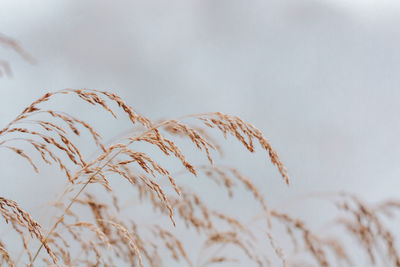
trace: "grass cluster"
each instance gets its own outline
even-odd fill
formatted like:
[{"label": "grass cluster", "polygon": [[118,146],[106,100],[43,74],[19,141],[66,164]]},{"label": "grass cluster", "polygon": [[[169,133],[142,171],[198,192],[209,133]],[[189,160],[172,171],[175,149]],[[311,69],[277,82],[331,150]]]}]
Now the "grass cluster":
[{"label": "grass cluster", "polygon": [[[11,247],[0,235],[0,262],[2,266],[160,266],[173,261],[189,266],[210,266],[216,264],[247,266],[251,263],[255,266],[359,266],[366,263],[384,266],[400,266],[400,256],[397,248],[395,231],[389,225],[394,222],[395,212],[400,206],[400,202],[390,201],[375,205],[366,204],[354,195],[344,193],[322,194],[316,199],[327,199],[338,210],[331,221],[323,226],[323,231],[310,229],[305,222],[278,209],[268,207],[263,195],[251,180],[234,167],[216,164],[214,159],[222,149],[223,144],[216,142],[215,135],[221,134],[226,138],[236,139],[243,147],[244,151],[254,152],[257,147],[261,148],[284,182],[289,185],[288,173],[271,144],[256,127],[238,117],[217,112],[191,115],[157,121],[153,121],[137,112],[120,97],[110,92],[86,89],[64,89],[45,94],[27,107],[0,131],[0,149],[12,151],[32,166],[33,171],[38,172],[42,163],[57,167],[66,181],[66,188],[51,205],[58,213],[51,222],[41,222],[27,212],[15,201],[0,196],[0,213],[3,219],[2,227],[10,226],[12,238]],[[124,120],[131,125],[131,131],[108,142],[103,141],[101,129],[96,129],[88,122],[65,111],[56,110],[51,102],[54,98],[69,96],[90,106],[97,106],[117,120]],[[260,208],[260,214],[254,218],[240,217],[221,211],[204,201],[205,195],[184,184],[179,176],[205,177],[215,186],[209,189],[210,194],[225,195],[233,201],[238,200],[246,189]],[[180,145],[179,139],[186,140],[208,160],[206,165],[188,160],[186,149]],[[133,200],[121,206],[122,193],[111,185],[114,179],[124,180],[132,189]],[[21,49],[17,42],[0,35],[0,42],[14,50],[26,59],[32,58]],[[92,151],[99,151],[95,157],[86,157],[82,146],[91,142],[76,142],[88,136],[92,140]],[[156,216],[157,220],[141,221],[143,207]],[[191,231],[197,240],[182,240],[181,231]],[[181,166],[163,164],[158,155],[172,159]],[[201,242],[197,256],[188,251],[194,242]],[[3,63],[3,73],[11,73],[8,63]],[[123,211],[135,205],[137,210],[128,214]],[[15,250],[15,242],[20,242],[20,251]],[[40,224],[50,225],[45,230]]]}]

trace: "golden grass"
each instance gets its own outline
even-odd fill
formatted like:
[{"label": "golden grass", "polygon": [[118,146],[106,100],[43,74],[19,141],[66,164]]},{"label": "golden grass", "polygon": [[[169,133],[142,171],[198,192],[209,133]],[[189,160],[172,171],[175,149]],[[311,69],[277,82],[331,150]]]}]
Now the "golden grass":
[{"label": "golden grass", "polygon": [[[28,161],[35,171],[39,171],[36,162],[39,158],[28,154],[18,147],[18,143],[29,143],[44,162],[51,165],[55,164],[64,172],[70,185],[76,189],[76,193],[69,202],[63,205],[64,209],[61,214],[44,236],[40,231],[35,235],[42,245],[33,253],[24,240],[24,248],[30,260],[29,265],[34,265],[44,246],[53,264],[58,265],[60,260],[65,264],[73,262],[66,249],[68,242],[58,231],[59,225],[63,225],[70,233],[74,233],[74,228],[85,228],[95,232],[99,240],[115,246],[111,241],[117,239],[107,235],[113,232],[105,224],[109,223],[118,229],[120,242],[129,244],[131,258],[137,258],[139,265],[143,265],[140,252],[131,235],[123,223],[104,216],[102,210],[103,206],[97,204],[93,197],[85,203],[90,206],[97,223],[78,221],[68,225],[64,220],[70,215],[73,204],[77,202],[84,203],[80,198],[90,184],[100,184],[109,192],[113,192],[107,177],[110,173],[117,174],[139,189],[139,195],[146,194],[151,197],[151,203],[169,216],[171,221],[175,226],[174,213],[175,206],[181,220],[196,228],[216,232],[209,236],[208,242],[216,242],[220,234],[214,228],[211,217],[215,216],[233,226],[244,228],[238,221],[224,214],[210,211],[197,195],[183,190],[172,176],[172,171],[158,163],[154,158],[142,151],[138,151],[133,148],[135,143],[146,143],[158,149],[166,156],[176,158],[188,172],[196,176],[199,170],[213,170],[222,173],[222,169],[213,165],[212,151],[216,150],[215,142],[207,139],[211,135],[207,133],[206,128],[219,130],[226,137],[230,135],[237,139],[250,153],[255,151],[255,140],[265,150],[285,181],[289,183],[287,172],[266,138],[253,126],[237,117],[219,113],[209,113],[192,115],[170,120],[164,120],[156,123],[137,113],[118,96],[108,92],[85,89],[66,89],[47,93],[27,107],[12,121],[0,131],[0,146],[11,150]],[[142,131],[135,135],[125,137],[110,144],[104,144],[100,134],[90,124],[67,113],[48,109],[44,105],[57,95],[71,95],[76,96],[86,103],[99,106],[116,118],[118,112],[112,105],[119,107],[121,111],[127,115],[133,126]],[[189,162],[173,138],[182,136],[188,138],[198,150],[204,152],[209,162],[210,167],[202,166],[195,168],[194,164]],[[101,152],[94,160],[84,158],[80,147],[71,140],[70,135],[79,136],[81,129],[88,130],[94,142]],[[243,177],[235,169],[227,169],[234,177],[246,186],[262,204],[264,211],[268,210],[262,196],[247,178]],[[229,232],[229,238],[224,241],[233,243],[240,247],[250,259],[257,259],[237,237],[235,232]],[[166,246],[171,250],[178,246],[180,254],[189,262],[190,261],[179,241],[160,228],[158,232],[160,236],[174,240],[174,246]],[[164,188],[157,179],[165,176],[176,193],[177,197],[167,196]],[[201,208],[205,221],[194,216],[194,208]],[[198,125],[192,127],[183,120],[197,121]],[[82,249],[89,249],[93,244],[81,243]],[[4,247],[3,254],[7,261],[11,260]],[[39,126],[41,130],[31,130],[32,125]],[[140,171],[133,171],[131,165],[139,167]],[[7,217],[7,221],[15,221],[13,217]],[[56,240],[61,240],[64,245],[58,244]],[[172,254],[177,259],[177,251]],[[93,251],[100,252],[97,246]],[[225,185],[230,184],[226,178]],[[7,214],[2,210],[3,217]],[[115,200],[118,194],[113,194]],[[80,218],[75,213],[75,219]]]},{"label": "golden grass", "polygon": [[[134,266],[161,266],[172,261],[188,266],[209,266],[214,264],[272,266],[353,266],[361,262],[360,257],[352,254],[358,249],[364,257],[363,263],[390,266],[400,266],[400,256],[394,228],[387,226],[400,206],[399,201],[387,201],[375,206],[366,204],[354,195],[342,193],[322,194],[321,198],[328,199],[337,206],[337,212],[330,223],[324,226],[323,233],[310,228],[306,222],[279,210],[270,208],[258,187],[235,167],[216,164],[215,157],[223,155],[223,145],[216,141],[218,132],[225,138],[236,139],[248,152],[254,152],[257,146],[263,150],[285,183],[289,185],[288,172],[270,143],[256,127],[238,117],[217,112],[191,115],[172,119],[166,119],[155,122],[137,112],[118,96],[109,92],[87,89],[64,89],[47,93],[28,106],[13,120],[0,130],[0,147],[11,151],[25,160],[37,173],[41,162],[58,167],[65,176],[67,185],[60,197],[50,206],[58,212],[53,221],[41,223],[49,226],[45,229],[14,201],[0,196],[0,213],[5,223],[10,225],[14,237],[21,238],[21,253],[8,249],[7,243],[0,235],[0,264],[11,266],[116,266],[123,264]],[[129,134],[116,138],[110,143],[104,142],[100,131],[87,122],[66,112],[52,109],[51,99],[70,96],[89,105],[99,107],[115,119],[128,121],[133,129]],[[219,209],[207,201],[207,194],[225,195],[234,204],[242,201],[244,190],[248,193],[260,207],[261,215],[257,217],[236,216]],[[182,183],[182,175],[206,178],[210,183],[209,191],[202,193]],[[130,193],[134,198],[125,205],[121,205],[122,190],[112,185],[117,176],[133,189]],[[181,146],[180,138],[188,139],[193,149],[204,155],[206,163],[191,162],[187,156],[187,146]],[[87,157],[79,139],[83,131],[87,132],[93,144],[91,150],[100,152],[93,158]],[[31,59],[15,41],[0,35],[0,42],[14,50],[27,60]],[[180,171],[164,163],[159,154],[177,162],[183,167]],[[197,237],[187,244],[179,234],[179,230]],[[144,222],[141,207],[156,217]],[[196,256],[188,248],[196,242],[199,248]],[[352,238],[354,244],[349,247],[347,238]],[[130,208],[137,208],[127,214],[123,211]],[[147,144],[148,151],[138,144]],[[161,152],[156,156],[150,151]]]},{"label": "golden grass", "polygon": [[[5,35],[0,33],[0,45],[12,50],[16,53],[23,59],[28,62],[32,64],[36,62],[34,58],[27,52],[23,49],[21,45],[15,40]],[[10,64],[5,60],[0,60],[0,77],[5,76],[12,76],[12,72]]]}]

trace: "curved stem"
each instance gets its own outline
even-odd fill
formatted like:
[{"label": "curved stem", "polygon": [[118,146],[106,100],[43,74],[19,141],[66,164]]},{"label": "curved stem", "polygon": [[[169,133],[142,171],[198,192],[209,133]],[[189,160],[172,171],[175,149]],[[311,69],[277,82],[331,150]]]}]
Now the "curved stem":
[{"label": "curved stem", "polygon": [[[40,246],[36,252],[30,263],[30,266],[32,266],[39,254],[44,245],[47,241],[50,236],[54,231],[60,222],[62,222],[66,214],[70,209],[73,204],[80,195],[94,178],[95,176],[101,172],[103,168],[107,166],[114,158],[120,154],[122,150],[119,150],[119,151],[109,158],[105,164],[104,164],[99,168],[98,168],[96,172],[90,176],[88,180],[73,197],[59,218],[56,222],[50,229],[49,231],[43,239]],[[135,140],[144,136],[154,130],[164,125],[169,123],[171,120],[167,120],[154,125],[154,126],[133,139],[131,139],[129,143],[126,145],[128,145],[132,144]],[[80,172],[86,170],[89,165],[90,164],[86,164],[80,171]]]}]

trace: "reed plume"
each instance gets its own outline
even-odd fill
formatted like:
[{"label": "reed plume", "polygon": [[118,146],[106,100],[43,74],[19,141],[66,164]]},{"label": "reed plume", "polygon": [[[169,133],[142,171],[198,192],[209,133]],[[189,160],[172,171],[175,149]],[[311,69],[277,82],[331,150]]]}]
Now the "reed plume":
[{"label": "reed plume", "polygon": [[[16,53],[24,60],[32,64],[34,64],[36,61],[28,52],[24,50],[22,46],[16,40],[9,37],[1,33],[0,34],[0,46],[2,46],[8,49],[12,50]],[[10,64],[7,60],[1,59],[0,60],[0,77],[5,76],[12,76],[12,72]]]},{"label": "reed plume", "polygon": [[[186,172],[195,176],[206,167],[197,167],[188,161],[182,150],[173,139],[186,137],[197,149],[205,154],[212,170],[218,170],[213,164],[213,152],[221,148],[212,140],[208,140],[207,128],[219,130],[225,137],[229,135],[237,139],[250,153],[255,151],[255,141],[266,151],[272,162],[278,169],[285,182],[289,183],[287,172],[267,139],[252,125],[237,117],[219,113],[208,113],[186,116],[170,120],[165,120],[155,123],[136,112],[115,94],[103,91],[84,89],[66,89],[45,94],[27,107],[13,120],[0,130],[0,147],[11,150],[26,160],[38,173],[37,160],[40,159],[47,164],[58,166],[68,179],[68,193],[75,192],[69,201],[62,199],[57,203],[58,207],[63,207],[61,214],[45,235],[35,235],[42,242],[39,248],[33,255],[28,246],[24,246],[31,265],[37,260],[42,248],[46,248],[51,260],[52,264],[72,264],[72,257],[67,250],[69,240],[64,237],[65,233],[58,233],[62,225],[75,241],[80,242],[83,250],[92,249],[98,257],[99,248],[105,245],[113,247],[128,243],[128,249],[124,258],[143,266],[140,250],[133,237],[124,222],[109,216],[104,217],[106,204],[98,205],[99,201],[80,200],[89,184],[99,184],[117,200],[118,193],[114,193],[109,181],[109,175],[118,175],[137,188],[139,196],[147,196],[155,208],[168,215],[171,221],[175,226],[174,207],[181,218],[187,225],[209,233],[209,242],[219,240],[237,245],[251,259],[261,263],[237,237],[235,232],[229,232],[229,239],[218,239],[219,231],[215,229],[211,218],[214,216],[235,227],[242,226],[238,221],[225,215],[209,210],[197,195],[178,185],[171,169],[163,166],[153,157],[145,152],[134,148],[135,143],[145,143],[157,149],[166,156],[174,158],[181,163]],[[117,139],[111,144],[105,144],[99,132],[87,122],[65,112],[45,108],[51,99],[60,95],[71,95],[90,105],[99,106],[116,119],[119,110],[126,115],[136,132]],[[78,144],[72,140],[71,135],[80,136],[82,130],[87,130],[100,152],[94,159],[89,159],[84,156]],[[73,213],[75,219],[80,218],[70,210],[75,203],[89,205],[96,222],[76,220],[67,224],[66,219]],[[262,204],[263,208],[268,209],[261,195],[250,183],[231,168],[233,175],[248,188]],[[85,228],[94,233],[102,245],[92,240],[89,244],[80,239],[75,230]],[[167,248],[173,249],[181,243],[156,225],[159,235],[174,241],[175,246],[168,245]],[[166,193],[167,188],[158,180],[164,176],[175,192],[175,197]],[[31,145],[33,151],[28,152],[19,147],[22,142]],[[188,263],[190,260],[180,245],[179,253]],[[204,218],[195,216],[193,208],[200,208]],[[4,248],[4,258],[10,259]],[[174,251],[173,258],[177,259],[178,252]],[[111,236],[114,232],[119,237]],[[80,258],[74,262],[82,262]],[[38,156],[32,154],[35,150]],[[88,258],[83,261],[89,262]]]},{"label": "reed plume", "polygon": [[[0,266],[118,266],[122,265],[154,267],[181,263],[185,266],[201,267],[222,264],[227,266],[249,264],[256,266],[361,266],[369,265],[400,266],[398,235],[390,224],[396,221],[396,214],[400,206],[400,201],[391,200],[375,205],[366,203],[356,196],[348,193],[320,194],[318,200],[326,200],[337,208],[321,231],[309,227],[309,223],[277,208],[271,208],[259,187],[236,167],[219,163],[224,154],[223,145],[216,135],[236,140],[251,154],[258,146],[276,168],[283,181],[289,186],[288,172],[270,143],[256,127],[238,117],[218,112],[198,114],[154,121],[137,112],[116,94],[92,89],[64,89],[47,93],[29,105],[0,131],[0,148],[13,152],[39,173],[43,165],[56,166],[65,176],[65,191],[49,206],[59,214],[50,222],[42,222],[45,228],[15,201],[0,196],[0,213],[5,225],[9,225],[12,235],[20,239],[21,252],[15,252],[14,243],[0,235]],[[110,142],[105,142],[100,130],[78,116],[53,108],[52,100],[58,97],[69,97],[100,110],[117,120],[124,120],[132,127],[126,134],[118,135]],[[208,201],[207,194],[217,194],[228,199],[233,207],[240,208],[245,192],[258,204],[260,215],[252,217],[232,214]],[[11,49],[30,62],[35,61],[17,42],[4,35],[0,35],[0,44]],[[197,182],[208,182],[206,194],[187,184],[184,176],[198,177]],[[12,75],[8,62],[0,60],[0,74]],[[114,185],[116,178],[124,182],[131,198],[127,201],[122,188]],[[203,156],[204,162],[190,160],[190,153],[197,152]],[[94,156],[87,156],[84,149],[99,152]],[[182,139],[191,144],[192,150],[180,143]],[[88,136],[91,142],[78,142]],[[182,232],[195,238],[186,239]],[[178,164],[167,164],[166,158]]]}]

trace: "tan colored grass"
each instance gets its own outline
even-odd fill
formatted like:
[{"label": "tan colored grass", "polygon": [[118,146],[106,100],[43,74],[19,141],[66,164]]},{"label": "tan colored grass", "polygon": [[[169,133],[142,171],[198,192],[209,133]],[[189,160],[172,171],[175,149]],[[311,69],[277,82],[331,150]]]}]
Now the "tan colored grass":
[{"label": "tan colored grass", "polygon": [[[22,210],[16,202],[2,197],[0,197],[0,213],[3,218],[6,222],[11,224],[15,231],[20,235],[22,239],[24,244],[24,248],[27,249],[25,241],[24,232],[19,228],[22,228],[27,231],[31,236],[42,242],[43,238],[43,235],[40,229],[40,225],[34,220],[30,214]],[[51,259],[52,259],[53,263],[57,263],[57,260],[51,248],[47,244],[43,244],[43,245]],[[8,259],[11,257],[5,257]],[[4,246],[3,249],[5,251]]]},{"label": "tan colored grass", "polygon": [[[284,181],[289,184],[288,172],[269,142],[257,128],[238,117],[219,113],[197,114],[154,122],[134,110],[115,94],[89,89],[66,89],[46,94],[35,101],[0,131],[0,147],[13,151],[39,171],[37,161],[58,167],[66,176],[67,188],[53,207],[60,211],[44,235],[41,231],[39,224],[13,201],[0,197],[0,211],[4,219],[21,239],[23,257],[14,257],[0,242],[0,258],[10,266],[17,266],[20,260],[28,259],[27,265],[36,266],[44,263],[57,266],[114,266],[116,262],[124,262],[132,266],[161,266],[164,260],[162,251],[167,251],[174,262],[183,262],[189,266],[207,266],[219,263],[231,264],[239,259],[228,254],[233,250],[258,266],[270,266],[274,256],[282,266],[301,266],[300,262],[279,245],[279,240],[273,237],[274,225],[278,224],[284,227],[296,254],[298,250],[310,256],[318,266],[334,266],[332,259],[352,267],[354,260],[339,238],[322,235],[307,226],[306,222],[276,209],[269,208],[265,197],[251,179],[245,176],[236,168],[224,165],[216,165],[215,157],[222,155],[222,145],[215,141],[213,134],[220,132],[225,137],[231,136],[242,144],[247,151],[254,152],[257,146],[264,150]],[[377,263],[383,254],[395,266],[400,266],[395,235],[386,227],[382,216],[392,215],[400,206],[395,200],[376,207],[370,207],[355,197],[347,195],[338,195],[339,211],[350,216],[338,216],[332,225],[341,226],[357,240],[371,263]],[[94,129],[90,124],[66,112],[49,109],[53,97],[74,97],[91,106],[98,106],[112,117],[129,121],[133,129],[129,134],[116,138],[110,143],[103,142],[100,129]],[[237,217],[218,209],[207,201],[207,195],[181,184],[182,175],[208,177],[216,187],[210,189],[209,194],[226,194],[232,202],[239,201],[243,189],[248,190],[258,204],[267,223],[258,221],[253,218]],[[125,206],[147,205],[161,219],[143,224],[139,223],[141,216],[133,211],[128,218],[121,215],[125,209],[119,204],[120,194],[119,189],[113,187],[112,179],[123,178],[132,189],[134,201]],[[178,229],[182,231],[193,231],[198,237],[203,249],[195,256],[188,254],[187,247],[175,234]],[[82,131],[88,131],[93,149],[100,153],[93,158],[88,158],[73,137],[80,137]],[[163,163],[161,159],[136,146],[140,143],[156,149],[165,157],[178,162],[184,169],[180,172]],[[204,155],[205,163],[200,164],[188,160],[186,147],[179,145],[178,139],[187,138],[195,150]],[[91,189],[97,186],[104,188],[104,194],[99,197],[91,193]],[[33,248],[27,233],[40,242],[39,248]],[[168,218],[176,228],[169,229],[169,224],[163,218]],[[87,210],[84,214],[80,213],[78,207]],[[73,248],[78,248],[79,253],[75,253]],[[45,248],[47,255],[40,252]]]},{"label": "tan colored grass", "polygon": [[11,258],[11,257],[6,249],[5,245],[0,239],[0,252],[2,260],[6,262],[10,267],[12,267],[16,266],[14,261]]},{"label": "tan colored grass", "polygon": [[[3,46],[15,52],[26,61],[32,64],[36,62],[36,61],[29,53],[25,51],[19,43],[14,39],[1,33],[0,34],[0,46]],[[5,75],[8,76],[12,76],[12,71],[9,62],[8,62],[4,60],[0,60],[0,78]]]}]

